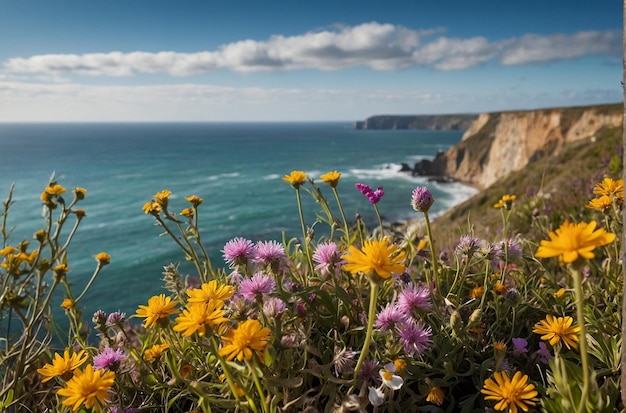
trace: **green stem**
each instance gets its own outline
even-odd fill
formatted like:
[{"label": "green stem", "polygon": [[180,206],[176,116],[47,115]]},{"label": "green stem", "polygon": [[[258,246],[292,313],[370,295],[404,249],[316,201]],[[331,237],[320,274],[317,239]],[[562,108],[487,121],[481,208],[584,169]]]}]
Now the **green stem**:
[{"label": "green stem", "polygon": [[579,337],[579,346],[583,378],[583,385],[580,403],[576,411],[580,413],[585,411],[589,395],[590,384],[588,355],[586,335],[586,330],[584,314],[584,299],[582,287],[582,278],[578,267],[572,264],[571,268],[574,284],[577,318],[578,324],[580,328]]},{"label": "green stem", "polygon": [[332,187],[333,192],[338,205],[339,210],[344,224],[344,228],[346,239],[346,243],[350,245],[350,238],[349,234],[348,223],[346,219],[344,211],[337,189],[334,187]]},{"label": "green stem", "polygon": [[382,219],[379,212],[377,205],[378,204],[373,204],[379,224],[380,230],[380,238],[382,239],[384,235],[384,231],[383,226]]},{"label": "green stem", "polygon": [[261,401],[262,407],[264,413],[269,413],[269,407],[267,403],[265,395],[258,376],[256,370],[256,363],[251,363],[248,361],[245,362],[252,374],[253,380]]},{"label": "green stem", "polygon": [[[436,254],[429,216],[428,211],[423,212],[425,218],[428,240],[429,238],[429,244],[431,255],[431,260],[433,268],[434,280],[434,290],[438,292],[438,266],[437,262],[438,258],[435,254]],[[428,279],[428,275],[426,275],[429,288],[431,287],[430,282]]]},{"label": "green stem", "polygon": [[379,284],[374,281],[370,281],[370,297],[368,313],[368,321],[366,335],[361,352],[354,371],[353,380],[355,384],[362,365],[368,355],[373,332],[374,322],[376,313],[377,297],[379,289]]},{"label": "green stem", "polygon": [[[308,240],[304,218],[299,188],[296,188],[296,192],[298,208],[301,225],[302,232],[303,236],[303,244],[308,263],[309,267],[309,271],[312,271],[314,267],[312,261],[309,249]],[[307,285],[308,283],[307,281],[308,277],[304,277],[304,284]]]}]

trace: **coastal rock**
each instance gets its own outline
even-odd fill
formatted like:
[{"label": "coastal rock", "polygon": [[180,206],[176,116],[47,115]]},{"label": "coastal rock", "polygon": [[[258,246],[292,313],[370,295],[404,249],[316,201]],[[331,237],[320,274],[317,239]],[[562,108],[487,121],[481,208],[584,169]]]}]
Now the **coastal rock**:
[{"label": "coastal rock", "polygon": [[441,156],[436,157],[431,165],[426,162],[421,162],[419,168],[424,171],[424,175],[443,175],[482,189],[513,172],[520,170],[530,163],[551,154],[557,154],[567,145],[585,139],[590,139],[603,127],[619,127],[623,121],[623,104],[613,104],[582,107],[560,108],[520,111],[484,113],[477,117],[464,134],[460,142]]},{"label": "coastal rock", "polygon": [[354,124],[355,129],[409,129],[432,130],[466,130],[479,115],[474,114],[448,114],[444,115],[380,115],[369,117],[364,121],[356,121]]}]

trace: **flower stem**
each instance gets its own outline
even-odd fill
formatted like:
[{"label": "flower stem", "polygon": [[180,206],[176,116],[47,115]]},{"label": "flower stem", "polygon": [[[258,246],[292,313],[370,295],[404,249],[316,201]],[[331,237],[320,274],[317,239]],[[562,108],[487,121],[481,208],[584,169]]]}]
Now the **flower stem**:
[{"label": "flower stem", "polygon": [[[302,232],[303,236],[303,244],[308,263],[309,267],[309,271],[312,271],[314,267],[312,261],[309,249],[307,233],[304,218],[302,207],[301,198],[299,188],[296,188],[296,194],[299,214],[301,225]],[[308,284],[305,277],[304,281],[305,285]]]},{"label": "flower stem", "polygon": [[269,407],[267,404],[266,398],[257,373],[256,368],[256,362],[252,363],[245,361],[252,375],[255,386],[259,394],[260,402],[261,400],[262,409],[264,413],[269,413]]},{"label": "flower stem", "polygon": [[346,243],[350,245],[350,239],[348,227],[348,223],[346,219],[342,204],[337,190],[335,187],[332,187],[333,192],[337,202],[340,213],[341,214],[344,225],[344,229],[346,238]]},{"label": "flower stem", "polygon": [[[434,290],[438,291],[437,281],[438,275],[438,269],[436,253],[434,243],[428,211],[423,212],[425,218],[428,240],[429,238],[429,244],[431,255],[431,260],[433,268],[434,280]],[[429,288],[431,287],[430,282],[427,275],[426,275]]]},{"label": "flower stem", "polygon": [[586,335],[586,331],[584,313],[584,298],[582,288],[582,278],[579,269],[576,265],[572,265],[571,268],[574,284],[577,318],[578,324],[580,328],[579,337],[579,346],[583,378],[583,385],[580,403],[576,411],[579,413],[586,411],[586,407],[589,396],[590,383],[588,355]]},{"label": "flower stem", "polygon": [[378,208],[376,204],[373,204],[374,209],[376,213],[377,218],[379,223],[380,231],[380,238],[382,239],[384,235],[384,231],[383,226],[382,219],[379,212]]},{"label": "flower stem", "polygon": [[376,313],[377,297],[379,289],[379,283],[370,280],[370,297],[368,313],[368,321],[366,335],[360,355],[354,370],[353,381],[356,383],[360,369],[369,352],[369,347],[372,339],[374,322]]}]

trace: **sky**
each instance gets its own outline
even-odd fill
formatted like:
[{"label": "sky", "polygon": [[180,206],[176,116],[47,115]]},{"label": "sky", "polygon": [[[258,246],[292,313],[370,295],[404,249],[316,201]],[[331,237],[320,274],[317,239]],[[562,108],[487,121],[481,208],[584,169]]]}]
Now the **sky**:
[{"label": "sky", "polygon": [[618,0],[378,0],[374,1],[308,0],[204,0],[0,0],[0,122],[325,121],[353,121],[380,114],[418,114],[473,113],[620,102],[622,98],[622,2]]}]

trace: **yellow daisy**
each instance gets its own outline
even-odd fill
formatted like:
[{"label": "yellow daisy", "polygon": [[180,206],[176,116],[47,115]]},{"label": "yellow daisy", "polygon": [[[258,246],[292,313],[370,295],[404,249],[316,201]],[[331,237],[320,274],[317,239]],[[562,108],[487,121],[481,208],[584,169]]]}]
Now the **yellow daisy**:
[{"label": "yellow daisy", "polygon": [[542,335],[541,339],[548,342],[553,346],[562,341],[568,349],[576,348],[579,339],[578,334],[581,330],[580,326],[572,326],[573,322],[573,318],[568,316],[562,317],[555,317],[549,314],[548,313],[545,320],[542,320],[534,325],[533,332]]},{"label": "yellow daisy", "polygon": [[205,201],[201,198],[195,195],[191,195],[191,196],[185,198],[187,201],[191,203],[193,207],[197,207]]},{"label": "yellow daisy", "polygon": [[529,377],[517,371],[511,379],[505,371],[499,371],[494,373],[494,378],[489,378],[484,381],[484,385],[480,392],[484,394],[484,400],[492,400],[496,402],[494,409],[498,411],[504,411],[508,408],[508,413],[518,413],[518,409],[525,412],[529,410],[529,406],[535,406],[536,402],[533,400],[538,394],[533,384],[528,383]]},{"label": "yellow daisy", "polygon": [[342,174],[337,171],[330,171],[325,174],[320,176],[320,179],[325,183],[329,184],[332,188],[336,188],[338,184],[341,175]]},{"label": "yellow daisy", "polygon": [[37,369],[38,373],[45,377],[41,382],[46,382],[50,380],[54,377],[60,377],[67,381],[71,376],[71,372],[79,367],[88,359],[88,355],[83,349],[78,352],[71,355],[70,356],[69,349],[65,349],[63,357],[59,353],[55,353],[54,359],[51,362],[51,364],[46,364],[41,368]]},{"label": "yellow daisy", "polygon": [[602,196],[590,200],[586,206],[587,208],[594,209],[604,212],[612,208],[612,201],[610,197],[606,195],[600,195]]},{"label": "yellow daisy", "polygon": [[443,390],[439,387],[435,386],[431,386],[433,387],[430,387],[429,392],[427,396],[426,401],[434,404],[440,406],[443,404],[444,398],[444,394]]},{"label": "yellow daisy", "polygon": [[211,300],[221,300],[223,301],[229,299],[234,295],[235,289],[233,286],[222,284],[218,284],[218,280],[213,280],[206,283],[202,284],[200,288],[193,289],[189,289],[186,291],[189,298],[188,303],[207,303]]},{"label": "yellow daisy", "polygon": [[192,304],[185,309],[175,320],[176,324],[172,330],[179,332],[185,337],[193,335],[196,331],[201,336],[205,335],[207,327],[213,328],[230,320],[224,317],[225,311],[222,309],[224,302],[220,300],[211,300],[207,303],[200,303]]},{"label": "yellow daisy", "polygon": [[350,246],[347,254],[343,255],[342,259],[348,262],[342,267],[346,270],[354,274],[361,272],[370,275],[376,274],[383,279],[387,279],[391,277],[392,273],[402,274],[405,269],[405,264],[406,252],[394,244],[389,244],[387,240],[369,240],[365,241],[361,251],[354,246]]},{"label": "yellow daisy", "polygon": [[178,310],[175,309],[176,303],[172,301],[170,297],[166,297],[164,293],[159,295],[151,297],[148,301],[148,305],[140,305],[135,315],[138,317],[147,318],[144,322],[144,327],[150,327],[157,323],[162,326],[166,325],[169,321],[169,316],[172,314],[177,314]]},{"label": "yellow daisy", "polygon": [[494,203],[494,208],[498,209],[503,208],[510,210],[513,202],[516,198],[516,195],[512,195],[506,194],[501,197],[501,198],[495,205]]},{"label": "yellow daisy", "polygon": [[596,229],[596,222],[583,223],[574,224],[566,221],[557,229],[549,233],[550,240],[542,240],[535,256],[539,258],[548,258],[558,256],[560,261],[566,263],[571,263],[575,261],[580,257],[586,259],[590,259],[594,258],[593,250],[597,247],[605,245],[614,241],[616,235],[608,232],[604,228]]},{"label": "yellow daisy", "polygon": [[59,389],[58,395],[68,397],[61,402],[65,406],[71,407],[73,411],[77,411],[83,404],[88,409],[92,408],[98,412],[102,412],[102,406],[106,403],[110,388],[114,385],[115,373],[111,371],[99,370],[94,370],[92,365],[88,364],[84,371],[76,370],[72,379],[68,381],[65,388]]},{"label": "yellow daisy", "polygon": [[218,351],[221,356],[226,356],[228,361],[230,361],[236,358],[240,361],[251,360],[255,353],[260,357],[268,343],[270,338],[270,329],[262,326],[258,320],[253,319],[249,319],[239,324],[237,328],[230,329],[222,339],[224,344],[223,348]]},{"label": "yellow daisy", "polygon": [[306,173],[302,171],[294,170],[289,175],[285,175],[282,179],[285,181],[290,183],[294,188],[298,189],[300,185],[301,185],[306,181],[307,177]]},{"label": "yellow daisy", "polygon": [[145,350],[144,355],[144,359],[149,362],[159,359],[165,351],[169,349],[171,347],[167,344],[156,344],[151,347]]},{"label": "yellow daisy", "polygon": [[600,183],[596,184],[593,191],[594,194],[599,195],[614,196],[618,198],[623,199],[623,195],[624,187],[623,179],[615,180],[607,177],[603,179]]}]

